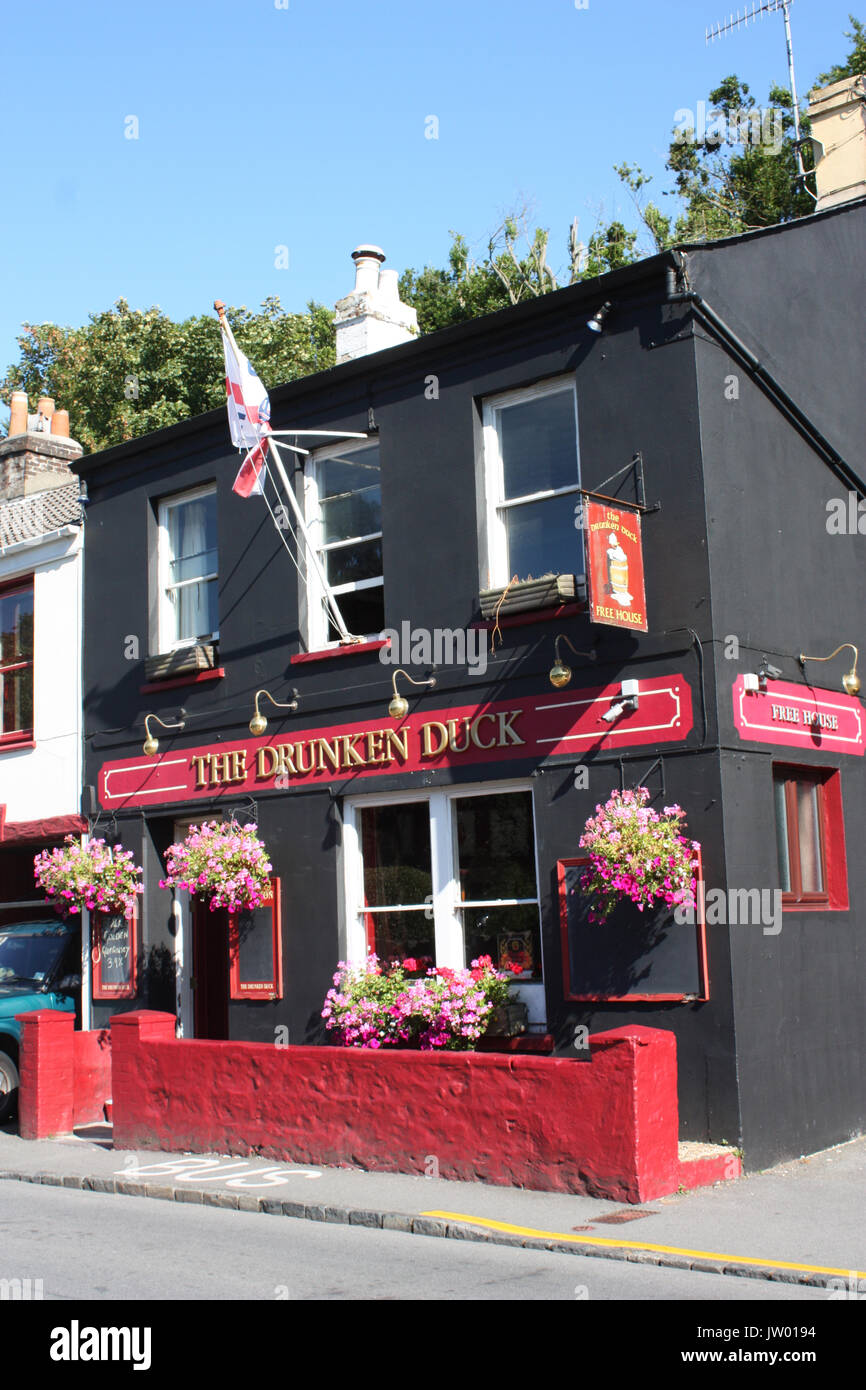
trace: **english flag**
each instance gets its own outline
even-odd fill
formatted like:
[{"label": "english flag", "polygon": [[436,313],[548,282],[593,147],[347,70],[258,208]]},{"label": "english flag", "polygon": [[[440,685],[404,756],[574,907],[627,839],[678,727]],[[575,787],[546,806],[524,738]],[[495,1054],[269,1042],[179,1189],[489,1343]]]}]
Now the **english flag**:
[{"label": "english flag", "polygon": [[243,462],[233,485],[233,491],[245,499],[255,492],[262,493],[267,449],[267,436],[270,431],[270,404],[266,389],[252,366],[237,344],[226,319],[221,312],[220,325],[222,330],[226,378],[227,405],[231,438],[234,445],[249,451]]}]

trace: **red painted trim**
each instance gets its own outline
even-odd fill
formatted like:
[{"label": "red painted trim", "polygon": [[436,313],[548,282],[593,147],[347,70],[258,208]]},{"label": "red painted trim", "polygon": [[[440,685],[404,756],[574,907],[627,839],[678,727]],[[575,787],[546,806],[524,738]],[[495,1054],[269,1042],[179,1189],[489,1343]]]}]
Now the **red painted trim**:
[{"label": "red painted trim", "polygon": [[87,820],[78,815],[69,815],[27,822],[17,822],[4,821],[0,838],[4,846],[16,842],[28,842],[59,839],[68,834],[82,833],[88,829]]},{"label": "red painted trim", "polygon": [[267,980],[242,982],[240,976],[240,958],[238,938],[238,914],[229,914],[230,999],[234,1000],[256,999],[274,1000],[283,998],[281,907],[280,879],[274,877],[270,882],[270,892],[261,907],[271,909],[271,927],[273,938],[272,956],[274,964],[273,976]]},{"label": "red painted trim", "polygon": [[136,903],[133,917],[130,924],[131,969],[129,982],[124,984],[114,984],[104,983],[102,977],[102,966],[101,935],[105,920],[115,914],[94,913],[92,918],[94,941],[91,951],[91,957],[93,970],[92,981],[92,996],[94,1000],[109,1000],[117,998],[134,998],[138,992],[137,973],[138,945],[139,941],[138,922],[138,903]]},{"label": "red painted trim", "polygon": [[352,655],[379,650],[385,647],[390,647],[390,639],[376,640],[354,644],[345,644],[330,648],[307,652],[299,652],[290,658],[290,665],[330,660]]},{"label": "red painted trim", "polygon": [[543,1035],[521,1035],[510,1038],[499,1038],[482,1036],[478,1041],[477,1050],[481,1052],[503,1052],[525,1054],[538,1054],[547,1055],[552,1054],[555,1044],[554,1036],[550,1033]]},{"label": "red painted trim", "polygon": [[[499,628],[516,627],[568,618],[587,613],[588,606],[585,602],[579,601],[558,606],[501,616],[498,624]],[[469,625],[471,629],[493,630],[497,625],[496,620],[478,620]]]},{"label": "red painted trim", "polygon": [[219,667],[202,671],[186,676],[152,682],[139,687],[139,693],[145,694],[152,693],[159,693],[165,690],[203,683],[209,681],[225,677],[225,667]]},{"label": "red painted trim", "polygon": [[36,743],[32,729],[28,731],[24,731],[21,737],[16,734],[0,735],[0,753],[25,749],[31,749],[36,747]]},{"label": "red painted trim", "polygon": [[[707,1002],[709,995],[708,965],[706,935],[705,902],[701,850],[695,852],[693,863],[697,885],[697,900],[696,925],[699,980],[699,992],[697,996],[687,996],[682,993],[632,993],[624,995],[595,994],[577,994],[572,991],[570,972],[567,905],[565,889],[565,868],[590,863],[588,855],[557,860],[557,889],[559,904],[564,1000],[575,1002]],[[598,941],[604,940],[600,934]]]}]

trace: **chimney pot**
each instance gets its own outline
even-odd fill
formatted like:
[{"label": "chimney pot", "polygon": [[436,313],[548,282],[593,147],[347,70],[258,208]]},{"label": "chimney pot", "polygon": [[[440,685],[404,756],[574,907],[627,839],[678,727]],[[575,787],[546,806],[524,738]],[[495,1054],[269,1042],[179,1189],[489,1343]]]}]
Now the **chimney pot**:
[{"label": "chimney pot", "polygon": [[69,412],[66,410],[58,410],[53,414],[51,431],[55,436],[70,437],[70,425]]},{"label": "chimney pot", "polygon": [[356,271],[355,292],[362,292],[376,289],[378,284],[379,270],[382,263],[386,259],[385,254],[380,247],[370,244],[361,244],[352,253],[352,258],[355,262]]},{"label": "chimney pot", "polygon": [[29,405],[26,392],[21,390],[12,391],[10,402],[10,411],[9,436],[25,434],[27,430]]}]

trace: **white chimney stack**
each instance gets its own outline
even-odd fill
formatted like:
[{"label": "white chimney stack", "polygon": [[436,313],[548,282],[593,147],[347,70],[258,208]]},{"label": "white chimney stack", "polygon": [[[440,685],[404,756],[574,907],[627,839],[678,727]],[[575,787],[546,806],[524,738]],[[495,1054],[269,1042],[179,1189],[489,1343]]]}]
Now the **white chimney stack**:
[{"label": "white chimney stack", "polygon": [[809,94],[809,113],[815,160],[818,198],[816,212],[866,195],[866,77],[861,75],[847,78]]},{"label": "white chimney stack", "polygon": [[386,255],[379,246],[363,244],[351,253],[355,264],[355,286],[351,293],[337,302],[335,307],[336,355],[338,364],[409,341],[418,334],[417,311],[399,300],[398,271],[381,269]]}]

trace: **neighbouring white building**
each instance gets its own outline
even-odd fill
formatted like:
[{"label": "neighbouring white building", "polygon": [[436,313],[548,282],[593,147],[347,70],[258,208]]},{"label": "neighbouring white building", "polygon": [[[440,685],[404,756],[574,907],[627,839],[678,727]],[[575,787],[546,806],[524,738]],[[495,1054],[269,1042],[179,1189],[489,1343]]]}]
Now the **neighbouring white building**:
[{"label": "neighbouring white building", "polygon": [[9,436],[0,442],[0,925],[39,913],[39,895],[33,879],[33,857],[39,850],[62,842],[64,834],[88,828],[81,815],[82,753],[82,595],[84,515],[79,480],[70,467],[82,454],[82,447],[69,437],[68,415],[43,396],[35,415],[29,415],[25,393],[13,394]]}]

